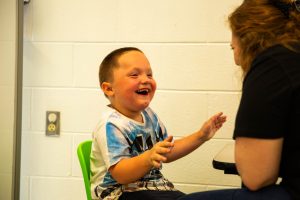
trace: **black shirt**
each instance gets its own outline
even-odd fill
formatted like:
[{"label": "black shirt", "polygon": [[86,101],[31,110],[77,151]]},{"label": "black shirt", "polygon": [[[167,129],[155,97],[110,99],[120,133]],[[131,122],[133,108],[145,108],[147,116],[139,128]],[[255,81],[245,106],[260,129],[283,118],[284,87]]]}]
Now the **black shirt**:
[{"label": "black shirt", "polygon": [[[287,188],[294,199],[300,200],[300,54],[290,50],[280,45],[276,45],[266,50],[257,56],[254,60],[249,71],[244,80],[242,92],[242,97],[236,119],[234,134],[233,138],[240,137],[246,137],[270,139],[283,137],[284,139],[280,170],[280,175],[282,179],[281,185]],[[300,53],[300,45],[295,47]]]}]

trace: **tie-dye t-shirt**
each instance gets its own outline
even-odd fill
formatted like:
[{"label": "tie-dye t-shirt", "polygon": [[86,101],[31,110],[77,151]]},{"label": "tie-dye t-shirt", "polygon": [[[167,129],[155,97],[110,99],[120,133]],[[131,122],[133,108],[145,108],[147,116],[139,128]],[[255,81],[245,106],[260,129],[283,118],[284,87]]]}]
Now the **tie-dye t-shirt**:
[{"label": "tie-dye t-shirt", "polygon": [[110,200],[117,199],[123,191],[156,190],[175,190],[173,184],[163,177],[159,169],[154,169],[140,179],[133,183],[125,185],[121,185],[116,182],[111,175],[108,170],[112,166],[119,162],[122,158],[130,158],[136,156],[153,147],[153,145],[159,141],[161,141],[167,137],[167,131],[155,113],[149,108],[146,109],[142,112],[143,124],[126,117],[111,107],[107,107],[107,110],[104,112],[98,125],[93,133],[93,141],[91,155],[91,190],[93,199],[101,199]]}]

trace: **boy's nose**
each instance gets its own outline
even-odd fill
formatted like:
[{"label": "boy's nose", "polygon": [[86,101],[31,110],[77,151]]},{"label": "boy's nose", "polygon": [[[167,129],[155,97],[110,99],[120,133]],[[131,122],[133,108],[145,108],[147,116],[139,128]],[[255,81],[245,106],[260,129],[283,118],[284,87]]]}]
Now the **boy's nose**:
[{"label": "boy's nose", "polygon": [[150,78],[149,79],[148,75],[142,75],[141,78],[141,82],[145,83],[149,82]]}]

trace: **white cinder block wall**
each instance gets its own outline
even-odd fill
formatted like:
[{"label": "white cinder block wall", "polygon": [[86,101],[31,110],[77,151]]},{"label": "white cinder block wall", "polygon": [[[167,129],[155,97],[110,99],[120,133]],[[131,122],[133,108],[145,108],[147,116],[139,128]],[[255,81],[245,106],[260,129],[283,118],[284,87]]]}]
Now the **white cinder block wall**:
[{"label": "white cinder block wall", "polygon": [[[238,67],[234,65],[232,53],[230,49],[230,32],[226,22],[227,16],[242,0],[230,0],[222,2],[201,0],[147,0],[90,0],[86,1],[76,0],[33,0],[25,6],[24,15],[24,78],[23,115],[21,200],[85,200],[85,192],[81,173],[76,153],[76,147],[82,141],[91,138],[91,133],[97,122],[100,114],[107,102],[98,87],[98,67],[104,56],[114,49],[125,46],[135,46],[142,49],[150,60],[158,86],[158,90],[151,106],[160,116],[170,133],[176,137],[181,137],[198,129],[207,118],[218,111],[222,111],[228,115],[228,121],[222,130],[210,141],[188,156],[173,163],[164,165],[164,173],[181,191],[188,192],[239,186],[240,182],[238,176],[226,175],[212,168],[212,158],[226,143],[231,142],[234,120],[239,101],[241,82]],[[61,111],[61,135],[57,137],[45,137],[46,110]]]}]

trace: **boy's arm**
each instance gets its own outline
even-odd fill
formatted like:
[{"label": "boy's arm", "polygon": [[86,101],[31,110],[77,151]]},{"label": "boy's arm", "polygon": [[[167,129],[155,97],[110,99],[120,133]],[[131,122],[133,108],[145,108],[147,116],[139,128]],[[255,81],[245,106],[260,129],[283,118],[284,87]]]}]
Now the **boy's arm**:
[{"label": "boy's arm", "polygon": [[174,141],[174,146],[171,151],[171,152],[166,154],[167,160],[166,162],[171,162],[185,156],[186,155],[190,153],[196,149],[204,143],[212,138],[218,129],[219,130],[222,126],[223,124],[226,120],[226,116],[223,116],[223,113],[218,113],[213,116],[207,121],[205,122],[200,130],[186,137]]},{"label": "boy's arm", "polygon": [[171,141],[165,140],[164,141],[156,143],[151,149],[146,151],[138,156],[137,156],[130,158],[125,158],[121,160],[116,164],[110,167],[109,170],[112,176],[118,183],[123,184],[127,184],[136,181],[144,176],[154,167],[154,168],[158,168],[161,166],[161,162],[165,162],[168,160],[167,159],[164,155],[170,152],[170,148],[174,145],[170,142]]},{"label": "boy's arm", "polygon": [[142,154],[138,156],[131,158],[125,158],[120,161],[116,164],[110,167],[109,170],[112,176],[118,183],[123,184],[127,184],[135,181],[139,179],[149,172],[152,167],[152,166],[150,162],[148,162],[148,153],[147,151]]}]

